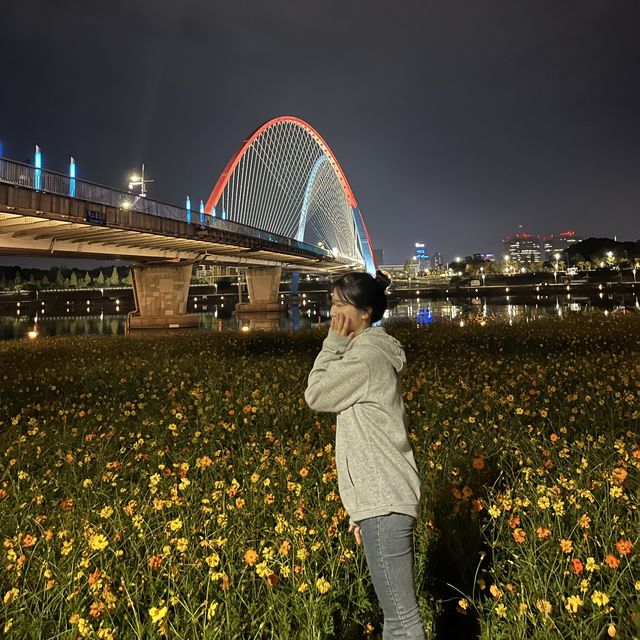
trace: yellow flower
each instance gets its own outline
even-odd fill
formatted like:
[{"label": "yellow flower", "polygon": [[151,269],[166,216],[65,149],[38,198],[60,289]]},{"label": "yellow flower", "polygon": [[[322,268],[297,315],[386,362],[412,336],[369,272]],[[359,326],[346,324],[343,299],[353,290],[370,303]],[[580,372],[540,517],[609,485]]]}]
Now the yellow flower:
[{"label": "yellow flower", "polygon": [[506,606],[502,603],[501,603],[496,606],[495,611],[498,616],[502,618],[506,617]]},{"label": "yellow flower", "polygon": [[97,551],[102,551],[107,547],[109,543],[106,537],[102,534],[95,534],[90,537],[88,542],[91,549]]},{"label": "yellow flower", "polygon": [[615,485],[610,488],[610,494],[612,498],[618,498],[622,496],[623,494],[623,489],[619,486]]},{"label": "yellow flower", "polygon": [[309,590],[309,586],[307,582],[302,582],[299,586],[297,590],[299,591],[297,592],[303,593],[307,592]]},{"label": "yellow flower", "polygon": [[571,613],[576,613],[583,604],[583,600],[578,596],[569,596],[565,602],[565,608]]},{"label": "yellow flower", "polygon": [[539,508],[544,510],[549,508],[551,504],[550,499],[546,496],[542,496],[542,497],[538,499],[537,503]]},{"label": "yellow flower", "polygon": [[318,591],[322,594],[326,593],[329,589],[330,589],[331,585],[324,577],[321,577],[317,579],[316,583],[316,587]]},{"label": "yellow flower", "polygon": [[109,506],[107,506],[100,510],[100,517],[104,519],[106,519],[110,518],[113,513],[113,508]]},{"label": "yellow flower", "polygon": [[68,555],[71,551],[73,547],[73,541],[72,541],[66,540],[68,541],[64,541],[61,549],[60,554],[64,556]]},{"label": "yellow flower", "polygon": [[149,609],[149,614],[153,623],[157,623],[161,621],[167,614],[168,610],[168,606],[164,606],[160,608],[153,607]]},{"label": "yellow flower", "polygon": [[595,590],[591,596],[592,602],[598,606],[602,607],[606,605],[609,601],[608,597],[605,593]]},{"label": "yellow flower", "polygon": [[219,604],[218,602],[212,602],[208,609],[207,614],[207,619],[210,620],[214,617],[217,611]]},{"label": "yellow flower", "polygon": [[458,606],[462,609],[466,611],[469,605],[469,601],[465,598],[463,598],[458,601]]},{"label": "yellow flower", "polygon": [[537,599],[536,602],[536,607],[539,611],[545,615],[550,615],[552,611],[552,607],[551,603],[547,600],[543,599]]},{"label": "yellow flower", "polygon": [[3,601],[5,605],[9,604],[17,598],[19,594],[19,590],[18,589],[14,587],[5,593],[4,598],[3,596]]},{"label": "yellow flower", "polygon": [[612,638],[616,637],[617,633],[617,630],[615,624],[611,623],[610,623],[607,629],[607,635]]},{"label": "yellow flower", "polygon": [[218,554],[214,552],[206,558],[205,557],[205,561],[210,568],[214,568],[218,566],[220,562],[220,558]]},{"label": "yellow flower", "polygon": [[590,572],[597,570],[598,566],[594,558],[592,557],[587,557],[585,565],[585,569]]},{"label": "yellow flower", "polygon": [[257,564],[255,568],[256,570],[257,575],[264,578],[268,577],[271,573],[271,571],[267,565],[267,564],[266,560],[262,562]]},{"label": "yellow flower", "polygon": [[501,512],[500,508],[495,505],[492,505],[488,510],[489,515],[494,518],[496,518],[500,516]]},{"label": "yellow flower", "polygon": [[183,525],[183,524],[180,518],[175,518],[177,519],[172,520],[167,523],[167,525],[171,531],[177,531],[181,529]]}]

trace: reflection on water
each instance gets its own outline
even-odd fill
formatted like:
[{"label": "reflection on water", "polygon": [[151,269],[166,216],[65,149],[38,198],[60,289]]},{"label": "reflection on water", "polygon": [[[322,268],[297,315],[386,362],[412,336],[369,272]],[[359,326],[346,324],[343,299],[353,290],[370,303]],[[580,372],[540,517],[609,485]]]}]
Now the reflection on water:
[{"label": "reflection on water", "polygon": [[[469,323],[484,324],[495,322],[533,321],[548,317],[562,318],[576,314],[593,313],[620,313],[640,310],[639,297],[632,295],[605,296],[601,293],[591,298],[571,296],[535,296],[527,300],[478,298],[429,300],[420,298],[399,300],[392,305],[385,315],[385,319],[398,319],[413,318],[419,326],[427,327],[434,322],[453,322],[462,326]],[[111,335],[125,334],[126,314],[134,308],[132,298],[123,297],[80,300],[49,300],[45,303],[40,300],[23,300],[15,302],[0,302],[0,339],[21,339],[27,337],[94,334]],[[318,295],[315,300],[310,296],[299,306],[282,304],[282,313],[256,314],[234,312],[236,298],[221,296],[189,296],[188,312],[200,316],[200,331],[217,332],[231,330],[249,331],[262,329],[288,331],[316,325],[329,320],[329,311],[326,296]]]}]

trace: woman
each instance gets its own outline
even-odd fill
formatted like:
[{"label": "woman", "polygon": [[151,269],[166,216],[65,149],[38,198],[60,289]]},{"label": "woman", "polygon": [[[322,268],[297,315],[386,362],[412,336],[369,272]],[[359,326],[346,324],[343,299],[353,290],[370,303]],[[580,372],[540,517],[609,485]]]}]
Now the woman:
[{"label": "woman", "polygon": [[408,436],[399,379],[406,363],[403,347],[381,327],[371,327],[382,318],[387,304],[385,291],[390,281],[379,270],[375,278],[367,273],[353,272],[341,277],[332,284],[331,324],[328,335],[309,375],[305,399],[314,411],[337,412],[336,453],[339,491],[343,505],[350,517],[350,528],[358,544],[363,543],[369,571],[384,614],[384,639],[423,639],[424,635],[415,593],[413,574],[413,529],[417,519],[420,496],[420,482]]}]

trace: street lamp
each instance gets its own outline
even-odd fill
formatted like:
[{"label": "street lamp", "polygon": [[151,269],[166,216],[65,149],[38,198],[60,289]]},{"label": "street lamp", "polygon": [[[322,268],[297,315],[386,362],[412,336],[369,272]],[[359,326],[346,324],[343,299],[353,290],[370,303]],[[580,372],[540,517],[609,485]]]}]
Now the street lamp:
[{"label": "street lamp", "polygon": [[559,253],[555,253],[554,255],[555,261],[555,269],[556,273],[558,271],[558,267],[560,255]]},{"label": "street lamp", "polygon": [[128,188],[131,192],[135,187],[140,187],[140,192],[137,197],[146,197],[147,194],[146,185],[154,181],[155,180],[145,179],[145,166],[142,162],[140,174],[136,173],[131,174],[129,180]]}]

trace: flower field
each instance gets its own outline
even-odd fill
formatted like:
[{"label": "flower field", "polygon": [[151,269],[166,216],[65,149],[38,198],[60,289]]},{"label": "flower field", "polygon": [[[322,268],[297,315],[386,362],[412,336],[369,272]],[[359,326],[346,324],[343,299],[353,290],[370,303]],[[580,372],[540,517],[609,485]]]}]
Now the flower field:
[{"label": "flower field", "polygon": [[[334,416],[310,412],[303,400],[306,377],[323,338],[322,329],[291,334],[257,333],[194,334],[169,336],[60,338],[0,344],[0,637],[33,638],[338,639],[379,638],[381,619],[361,551],[347,532],[348,520],[338,498],[333,449]],[[417,583],[424,621],[435,637],[480,637],[487,640],[526,638],[640,638],[640,513],[640,316],[609,318],[593,315],[560,321],[463,327],[442,324],[419,330],[406,322],[387,327],[405,346],[410,366],[403,385],[413,444],[424,483],[423,515],[416,529]]]}]

